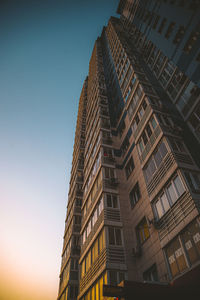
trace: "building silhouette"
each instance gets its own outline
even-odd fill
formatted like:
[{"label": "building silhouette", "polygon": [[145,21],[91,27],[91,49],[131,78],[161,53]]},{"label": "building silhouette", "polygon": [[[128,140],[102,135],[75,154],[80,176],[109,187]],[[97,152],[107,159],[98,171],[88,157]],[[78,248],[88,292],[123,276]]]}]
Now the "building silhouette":
[{"label": "building silhouette", "polygon": [[76,129],[66,218],[58,299],[103,300],[103,285],[116,285],[125,280],[162,283],[177,282],[181,284],[189,273],[195,275],[200,273],[200,143],[200,116],[199,61],[200,57],[199,20],[199,1],[129,1],[119,1],[117,12],[122,16],[118,18],[111,17],[107,26],[103,28],[101,36],[96,39],[89,65],[89,73],[84,83],[80,98]]}]

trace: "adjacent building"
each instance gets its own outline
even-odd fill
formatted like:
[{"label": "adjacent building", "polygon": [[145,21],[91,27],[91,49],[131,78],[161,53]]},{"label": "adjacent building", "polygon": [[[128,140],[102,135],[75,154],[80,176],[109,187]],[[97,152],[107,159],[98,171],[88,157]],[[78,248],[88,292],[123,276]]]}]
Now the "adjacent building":
[{"label": "adjacent building", "polygon": [[[80,98],[74,147],[64,240],[58,299],[103,300],[103,284],[117,285],[124,280],[154,282],[164,283],[183,278],[187,273],[200,268],[200,135],[199,42],[199,1],[120,1],[118,8],[121,18],[110,17],[107,27],[103,28],[101,36],[96,40],[90,61],[88,76],[84,83]],[[184,29],[184,34],[178,38],[181,25]],[[179,17],[172,19],[178,13]]]}]

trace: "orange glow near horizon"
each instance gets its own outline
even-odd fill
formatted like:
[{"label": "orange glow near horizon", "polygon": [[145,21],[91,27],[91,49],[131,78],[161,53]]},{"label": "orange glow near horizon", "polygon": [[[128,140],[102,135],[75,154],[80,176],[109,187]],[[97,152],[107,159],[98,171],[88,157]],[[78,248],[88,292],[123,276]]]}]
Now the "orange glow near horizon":
[{"label": "orange glow near horizon", "polygon": [[[0,256],[0,300],[55,300],[57,296],[59,280],[59,273],[61,257],[57,253],[61,251],[62,237],[56,237],[56,231],[54,231],[55,224],[51,214],[38,206],[39,195],[37,195],[37,201],[34,201],[35,196],[32,188],[32,193],[27,200],[27,192],[25,188],[20,190],[20,183],[16,184],[12,183],[13,191],[8,191],[8,186],[4,186],[3,191],[4,201],[0,202],[0,218],[1,228],[0,243],[1,247]],[[56,239],[61,244],[55,245]],[[44,217],[40,216],[44,213]]]}]

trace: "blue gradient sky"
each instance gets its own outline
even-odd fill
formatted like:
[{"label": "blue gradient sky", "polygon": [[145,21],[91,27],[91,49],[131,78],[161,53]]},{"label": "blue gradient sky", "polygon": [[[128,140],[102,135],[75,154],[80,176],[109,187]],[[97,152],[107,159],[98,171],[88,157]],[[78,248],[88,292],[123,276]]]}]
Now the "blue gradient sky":
[{"label": "blue gradient sky", "polygon": [[0,289],[0,300],[51,300],[56,299],[58,287],[58,279],[61,259],[62,241],[67,200],[68,186],[69,181],[78,102],[83,82],[88,72],[88,66],[94,42],[111,15],[115,15],[119,0],[84,0],[80,1],[66,0],[15,1],[3,0],[0,5],[0,178]]}]

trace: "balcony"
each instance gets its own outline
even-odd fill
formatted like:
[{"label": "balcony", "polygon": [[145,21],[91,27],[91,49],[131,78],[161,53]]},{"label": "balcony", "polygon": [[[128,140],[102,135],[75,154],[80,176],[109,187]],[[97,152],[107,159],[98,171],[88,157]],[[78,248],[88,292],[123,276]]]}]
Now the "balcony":
[{"label": "balcony", "polygon": [[147,189],[149,196],[152,194],[155,189],[165,176],[167,180],[168,176],[166,176],[166,175],[170,168],[175,164],[175,160],[173,155],[171,154],[173,153],[169,153],[163,160],[163,161],[152,177],[150,181],[147,184]]},{"label": "balcony", "polygon": [[187,191],[179,198],[164,216],[155,223],[157,225],[155,226],[158,230],[160,239],[161,240],[165,237],[174,229],[175,229],[178,224],[182,221],[196,208],[194,200],[192,198],[191,194]]},{"label": "balcony", "polygon": [[99,113],[101,114],[99,115],[106,116],[108,117],[109,115],[108,111],[106,109],[100,108]]},{"label": "balcony", "polygon": [[80,279],[80,294],[83,294],[84,291],[92,280],[99,275],[99,272],[106,263],[107,251],[108,250],[104,249],[102,251],[94,263],[89,269],[87,273]]},{"label": "balcony", "polygon": [[118,186],[119,183],[117,179],[115,178],[110,178],[106,179],[103,179],[103,187],[108,189],[112,189],[116,190]]},{"label": "balcony", "polygon": [[105,138],[102,138],[102,144],[109,145],[111,145],[113,142],[111,138],[109,137]]},{"label": "balcony", "polygon": [[110,125],[109,121],[101,120],[100,123],[100,127],[104,129],[110,129]]},{"label": "balcony", "polygon": [[71,251],[72,255],[76,255],[80,256],[80,246],[78,245],[74,245],[71,247]]},{"label": "balcony", "polygon": [[152,107],[148,106],[147,107],[141,121],[139,123],[136,130],[135,129],[134,138],[137,139],[137,137],[139,134],[145,122],[146,121],[151,110],[151,108]]},{"label": "balcony", "polygon": [[140,157],[143,162],[150,151],[151,151],[152,147],[155,143],[157,138],[161,132],[161,130],[160,126],[157,126],[149,139],[149,140],[146,145],[145,148],[142,153]]},{"label": "balcony", "polygon": [[115,158],[114,157],[104,156],[103,157],[102,161],[103,159],[103,163],[108,164],[112,164],[112,166],[115,162]]}]

